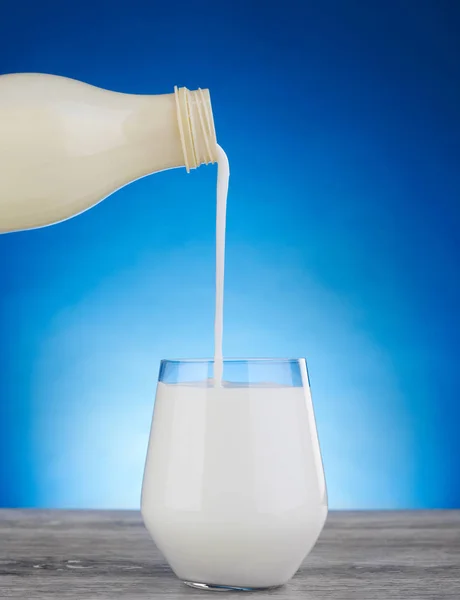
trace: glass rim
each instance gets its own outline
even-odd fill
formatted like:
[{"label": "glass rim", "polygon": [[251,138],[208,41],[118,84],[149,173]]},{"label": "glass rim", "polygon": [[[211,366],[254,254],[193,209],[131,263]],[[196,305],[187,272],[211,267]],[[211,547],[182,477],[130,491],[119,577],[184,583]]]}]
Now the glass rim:
[{"label": "glass rim", "polygon": [[[260,357],[249,358],[245,357],[238,358],[233,357],[221,359],[223,363],[231,363],[244,362],[253,363],[257,362],[276,363],[296,363],[307,360],[304,357],[292,358],[282,358]],[[159,363],[195,363],[202,364],[215,362],[215,358],[168,358],[166,359],[161,359]]]}]

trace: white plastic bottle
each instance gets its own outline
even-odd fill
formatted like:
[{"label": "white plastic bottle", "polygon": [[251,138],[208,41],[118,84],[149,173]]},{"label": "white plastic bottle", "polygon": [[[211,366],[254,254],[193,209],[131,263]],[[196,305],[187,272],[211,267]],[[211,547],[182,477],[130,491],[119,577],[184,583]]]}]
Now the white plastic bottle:
[{"label": "white plastic bottle", "polygon": [[84,211],[128,183],[151,173],[182,166],[190,169],[217,161],[217,146],[209,90],[190,91],[185,88],[175,89],[175,93],[160,95],[136,95],[111,92],[68,78],[42,74],[11,74],[0,76],[0,232],[35,228],[65,220]]}]

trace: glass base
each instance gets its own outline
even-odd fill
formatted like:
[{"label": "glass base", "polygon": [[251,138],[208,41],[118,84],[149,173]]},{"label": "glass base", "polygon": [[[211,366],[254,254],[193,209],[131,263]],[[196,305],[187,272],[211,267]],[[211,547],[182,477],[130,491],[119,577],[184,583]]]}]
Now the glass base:
[{"label": "glass base", "polygon": [[265,590],[273,589],[280,586],[262,587],[255,588],[249,587],[245,587],[231,586],[211,584],[202,583],[187,581],[183,581],[186,585],[195,589],[213,591],[225,591],[248,592],[255,592]]}]

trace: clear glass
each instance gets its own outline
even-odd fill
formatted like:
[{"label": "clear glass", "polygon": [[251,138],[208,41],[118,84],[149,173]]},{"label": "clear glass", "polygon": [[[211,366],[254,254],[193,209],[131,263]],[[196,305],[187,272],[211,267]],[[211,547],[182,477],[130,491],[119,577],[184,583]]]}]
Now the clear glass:
[{"label": "clear glass", "polygon": [[217,386],[213,381],[213,360],[163,360],[161,364],[142,490],[142,514],[147,529],[177,576],[187,584],[200,589],[217,589],[254,590],[282,585],[293,576],[319,537],[327,516],[327,494],[305,359],[234,359],[224,361],[223,385]]}]

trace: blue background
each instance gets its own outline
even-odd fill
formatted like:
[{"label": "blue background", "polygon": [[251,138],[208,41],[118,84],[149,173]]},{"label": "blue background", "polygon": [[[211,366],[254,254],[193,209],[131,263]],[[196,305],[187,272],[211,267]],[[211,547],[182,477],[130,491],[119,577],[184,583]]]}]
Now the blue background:
[{"label": "blue background", "polygon": [[[219,141],[229,154],[232,172],[228,212],[228,241],[224,351],[227,356],[307,356],[332,508],[460,507],[459,374],[460,68],[460,5],[454,1],[397,1],[247,2],[78,2],[3,2],[0,23],[0,72],[36,71],[64,75],[117,91],[154,94],[172,91],[174,85],[210,87]],[[166,172],[133,183],[82,216],[51,228],[0,236],[0,506],[137,508],[159,360],[169,356],[209,356],[212,352],[214,262],[215,166],[186,174],[184,169]]]}]

